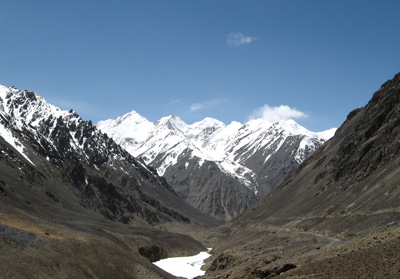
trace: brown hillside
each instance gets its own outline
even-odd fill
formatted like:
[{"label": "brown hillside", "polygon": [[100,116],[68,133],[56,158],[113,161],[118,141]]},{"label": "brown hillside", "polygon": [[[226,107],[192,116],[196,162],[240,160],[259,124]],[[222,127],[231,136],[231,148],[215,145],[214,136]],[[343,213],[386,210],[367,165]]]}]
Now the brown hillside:
[{"label": "brown hillside", "polygon": [[209,260],[207,278],[400,278],[400,183],[400,74],[397,74],[393,79],[383,84],[366,106],[351,112],[334,137],[317,150],[299,167],[288,176],[278,189],[229,224],[221,228],[208,238],[211,243],[217,242],[213,257]]}]

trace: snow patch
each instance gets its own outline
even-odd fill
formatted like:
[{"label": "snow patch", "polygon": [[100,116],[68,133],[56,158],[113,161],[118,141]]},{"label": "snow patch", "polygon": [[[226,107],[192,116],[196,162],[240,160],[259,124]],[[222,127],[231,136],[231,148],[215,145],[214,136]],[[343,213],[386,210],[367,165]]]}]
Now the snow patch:
[{"label": "snow patch", "polygon": [[208,248],[208,252],[201,252],[195,256],[183,257],[175,257],[163,259],[159,261],[152,263],[165,271],[175,276],[190,279],[200,276],[204,275],[205,271],[201,270],[201,268],[204,264],[204,260],[211,256],[210,252],[212,248]]},{"label": "snow patch", "polygon": [[24,151],[24,147],[20,141],[15,137],[12,134],[9,130],[7,130],[0,122],[0,136],[2,136],[5,141],[6,141],[18,151],[28,162],[34,166],[36,165],[32,162]]},{"label": "snow patch", "polygon": [[332,128],[330,129],[322,132],[316,133],[326,140],[328,140],[334,136],[336,132],[337,128]]}]

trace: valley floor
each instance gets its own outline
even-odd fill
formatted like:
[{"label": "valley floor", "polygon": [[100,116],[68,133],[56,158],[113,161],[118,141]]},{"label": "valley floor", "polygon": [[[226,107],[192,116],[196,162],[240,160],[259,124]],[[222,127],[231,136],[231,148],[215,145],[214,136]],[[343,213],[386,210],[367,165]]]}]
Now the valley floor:
[{"label": "valley floor", "polygon": [[[300,229],[293,226],[232,226],[227,224],[217,228],[201,229],[174,226],[156,229],[140,228],[93,220],[75,218],[75,221],[60,222],[18,212],[5,212],[0,213],[0,225],[1,245],[0,254],[1,278],[66,278],[109,278],[168,278],[175,277],[155,268],[149,260],[137,253],[141,247],[151,247],[145,257],[193,255],[207,247],[213,247],[212,254],[203,267],[207,272],[203,278],[227,279],[234,278],[252,279],[257,278],[387,278],[400,278],[400,227],[396,224],[369,233],[351,234],[335,236]],[[179,230],[187,236],[167,231],[173,229]],[[191,235],[197,242],[187,235]],[[161,247],[158,251],[155,246]]]},{"label": "valley floor", "polygon": [[[380,232],[376,232],[366,235],[348,235],[343,240],[333,237],[318,233],[302,231],[290,228],[267,227],[237,228],[226,226],[219,231],[219,235],[211,235],[209,241],[219,242],[213,251],[212,257],[208,259],[205,266],[207,272],[204,278],[249,278],[342,278],[400,278],[400,228],[394,227]],[[226,238],[223,242],[217,241],[221,238]]]},{"label": "valley floor", "polygon": [[153,265],[150,260],[157,260],[161,257],[170,257],[184,255],[193,255],[206,249],[201,243],[188,236],[157,229],[138,227],[107,221],[96,216],[76,215],[65,216],[61,218],[55,215],[51,216],[35,215],[1,206],[0,213],[0,278],[30,278],[105,278],[122,278],[147,279],[176,278]]}]

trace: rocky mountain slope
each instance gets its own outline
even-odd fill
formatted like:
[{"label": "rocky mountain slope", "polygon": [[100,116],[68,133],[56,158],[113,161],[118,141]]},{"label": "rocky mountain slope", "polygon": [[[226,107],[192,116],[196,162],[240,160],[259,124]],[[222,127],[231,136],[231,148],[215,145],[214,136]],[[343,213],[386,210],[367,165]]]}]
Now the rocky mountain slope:
[{"label": "rocky mountain slope", "polygon": [[[385,83],[373,96],[370,102],[364,107],[351,112],[334,137],[309,157],[303,164],[287,177],[279,189],[269,196],[254,210],[251,218],[255,218],[258,212],[263,214],[255,219],[264,218],[268,220],[269,216],[280,217],[281,223],[284,217],[288,219],[307,216],[308,221],[301,220],[297,225],[305,228],[322,229],[332,233],[358,233],[368,229],[372,223],[377,227],[383,227],[392,222],[398,222],[397,210],[400,206],[400,176],[398,176],[400,159],[400,75],[398,74],[391,80]],[[362,216],[362,222],[349,222],[358,215]],[[348,220],[345,224],[340,225],[344,220]]]},{"label": "rocky mountain slope", "polygon": [[111,137],[129,152],[157,170],[159,174],[164,176],[180,197],[203,212],[223,220],[229,220],[247,208],[259,198],[271,192],[280,183],[290,170],[297,166],[313,151],[333,135],[335,129],[320,133],[312,133],[291,120],[278,122],[273,124],[261,119],[252,120],[245,124],[234,122],[228,125],[211,118],[206,118],[199,122],[189,125],[177,116],[164,117],[155,123],[149,121],[134,111],[118,118],[98,122],[96,126]]},{"label": "rocky mountain slope", "polygon": [[217,221],[195,209],[179,198],[163,177],[158,176],[154,170],[135,158],[88,122],[84,121],[73,111],[64,111],[48,103],[40,96],[32,92],[0,86],[0,236],[1,248],[0,257],[2,276],[13,278],[40,278],[44,277],[61,278],[69,277],[76,278],[169,278],[167,274],[152,266],[149,260],[156,260],[162,257],[194,253],[206,248],[190,237],[153,229],[151,227],[173,228],[177,227],[200,228],[218,225]]},{"label": "rocky mountain slope", "polygon": [[209,278],[234,278],[233,275],[245,278],[397,278],[400,270],[398,248],[400,243],[400,87],[400,73],[380,87],[365,107],[352,111],[333,138],[312,154],[297,168],[287,176],[280,187],[228,225],[223,227],[211,239],[221,239],[209,264]]}]

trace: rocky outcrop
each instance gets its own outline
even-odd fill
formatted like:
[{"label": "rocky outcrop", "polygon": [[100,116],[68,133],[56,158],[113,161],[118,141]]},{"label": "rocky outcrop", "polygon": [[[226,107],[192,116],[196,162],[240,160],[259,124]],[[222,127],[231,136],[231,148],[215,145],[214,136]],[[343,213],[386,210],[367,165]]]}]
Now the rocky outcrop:
[{"label": "rocky outcrop", "polygon": [[140,255],[148,259],[152,262],[155,262],[167,257],[167,253],[165,252],[163,248],[156,245],[153,245],[149,247],[139,247],[138,252]]}]

